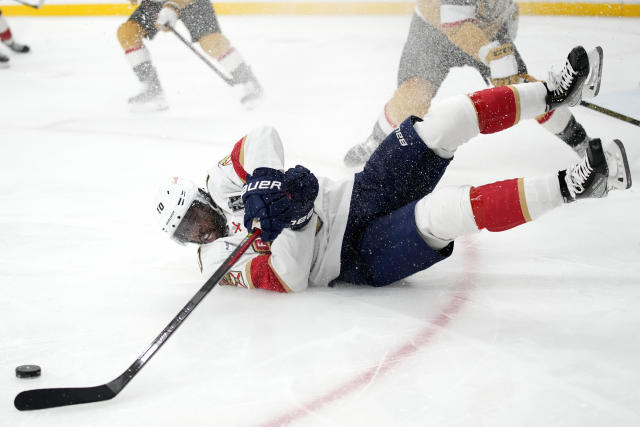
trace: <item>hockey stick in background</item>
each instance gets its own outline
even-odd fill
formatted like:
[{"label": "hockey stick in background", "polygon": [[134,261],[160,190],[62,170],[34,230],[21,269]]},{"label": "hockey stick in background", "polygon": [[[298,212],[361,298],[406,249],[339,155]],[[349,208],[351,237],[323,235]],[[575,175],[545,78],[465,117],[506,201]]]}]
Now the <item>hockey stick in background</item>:
[{"label": "hockey stick in background", "polygon": [[19,393],[14,400],[15,407],[19,410],[33,410],[110,400],[115,397],[145,365],[151,357],[155,354],[202,300],[216,285],[231,268],[240,257],[251,245],[261,232],[260,228],[253,228],[239,245],[229,256],[184,307],[153,341],[149,346],[126,371],[110,382],[99,386],[78,388],[54,388],[29,390]]},{"label": "hockey stick in background", "polygon": [[200,59],[206,63],[208,67],[212,69],[216,74],[230,86],[233,86],[232,79],[228,77],[215,67],[205,56],[192,46],[192,44],[188,41],[178,32],[174,28],[169,26],[169,30],[186,46],[197,55]]},{"label": "hockey stick in background", "polygon": [[620,113],[610,110],[601,106],[584,101],[580,101],[580,105],[590,109],[612,117],[626,122],[640,127],[640,120],[638,120]]},{"label": "hockey stick in background", "polygon": [[26,2],[22,0],[13,0],[20,4],[36,9],[40,9],[43,5],[45,0],[39,0],[37,4],[33,4]]}]

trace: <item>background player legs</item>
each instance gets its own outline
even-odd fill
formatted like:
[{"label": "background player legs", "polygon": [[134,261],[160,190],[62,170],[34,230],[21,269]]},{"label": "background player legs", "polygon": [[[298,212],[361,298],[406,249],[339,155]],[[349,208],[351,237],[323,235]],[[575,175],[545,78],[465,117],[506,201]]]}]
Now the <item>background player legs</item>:
[{"label": "background player legs", "polygon": [[158,110],[166,109],[167,107],[162,88],[155,68],[152,63],[150,53],[143,42],[144,30],[138,22],[130,19],[121,25],[118,29],[117,33],[118,39],[125,53],[125,56],[133,70],[134,73],[143,86],[142,92],[128,100],[129,104],[135,108],[144,105],[146,108]]},{"label": "background player legs", "polygon": [[[2,16],[2,12],[0,9],[0,40],[4,45],[8,47],[13,51],[19,53],[26,53],[30,51],[29,46],[15,42],[10,28],[6,19]],[[9,59],[5,54],[0,53],[0,68],[8,67]]]},{"label": "background player legs", "polygon": [[200,39],[199,44],[206,53],[219,63],[222,68],[232,77],[232,85],[241,87],[243,91],[241,98],[241,103],[248,106],[262,96],[262,89],[251,69],[244,60],[238,51],[231,44],[227,37],[220,32],[206,34]]}]

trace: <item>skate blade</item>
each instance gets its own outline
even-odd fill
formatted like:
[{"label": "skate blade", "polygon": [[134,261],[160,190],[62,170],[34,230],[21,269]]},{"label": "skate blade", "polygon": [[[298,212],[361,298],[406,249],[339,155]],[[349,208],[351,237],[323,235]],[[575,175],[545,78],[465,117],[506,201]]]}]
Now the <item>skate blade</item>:
[{"label": "skate blade", "polygon": [[[608,151],[614,155],[617,165],[617,169],[618,173],[614,176],[608,178],[608,184],[609,188],[613,188],[623,190],[630,188],[632,185],[631,173],[625,148],[622,142],[616,138],[611,143],[611,147]],[[614,154],[611,149],[618,151],[618,153]]]},{"label": "skate blade", "polygon": [[592,98],[598,95],[600,88],[602,71],[603,57],[603,49],[599,46],[596,47],[588,53],[590,72],[582,91],[582,98]]},{"label": "skate blade", "polygon": [[154,112],[167,110],[169,108],[167,102],[164,100],[155,100],[150,102],[140,103],[129,103],[129,109],[133,112]]}]

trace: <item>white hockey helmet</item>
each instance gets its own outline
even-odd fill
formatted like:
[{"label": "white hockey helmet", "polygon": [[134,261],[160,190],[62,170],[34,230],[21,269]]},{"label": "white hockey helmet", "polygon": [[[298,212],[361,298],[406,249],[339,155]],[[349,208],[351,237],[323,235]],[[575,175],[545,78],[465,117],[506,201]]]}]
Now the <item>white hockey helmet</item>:
[{"label": "white hockey helmet", "polygon": [[[226,219],[222,210],[214,203],[209,194],[199,188],[191,181],[174,176],[159,188],[156,198],[155,205],[158,222],[163,232],[182,244],[189,242],[198,243],[208,243],[208,240],[227,235]],[[202,240],[196,238],[198,228],[208,228],[207,237]],[[204,219],[206,224],[201,227],[198,222]]]}]

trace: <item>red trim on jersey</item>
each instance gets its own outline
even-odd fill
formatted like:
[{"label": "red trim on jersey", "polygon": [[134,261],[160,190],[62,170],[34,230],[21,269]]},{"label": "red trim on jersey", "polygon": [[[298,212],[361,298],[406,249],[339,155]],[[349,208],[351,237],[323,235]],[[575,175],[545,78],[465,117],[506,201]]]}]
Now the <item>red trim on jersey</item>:
[{"label": "red trim on jersey", "polygon": [[543,115],[537,117],[536,119],[539,124],[542,124],[546,122],[551,118],[555,111],[556,110],[553,110]]},{"label": "red trim on jersey", "polygon": [[479,128],[481,133],[486,134],[493,133],[513,126],[516,122],[518,115],[518,107],[513,89],[508,86],[502,86],[471,93],[469,97],[473,103],[477,114]]},{"label": "red trim on jersey", "polygon": [[521,203],[518,185],[518,179],[512,179],[493,183],[477,187],[472,187],[470,191],[470,199],[473,212],[476,223],[479,229],[485,228],[490,231],[503,231],[517,226],[526,222]]},{"label": "red trim on jersey", "polygon": [[12,34],[10,29],[7,29],[7,30],[1,33],[0,34],[0,40],[4,42],[5,41],[9,40],[12,38]]},{"label": "red trim on jersey", "polygon": [[242,163],[240,157],[246,137],[245,136],[235,144],[231,154],[231,159],[234,170],[239,178],[244,182],[246,181],[247,173],[244,168]]},{"label": "red trim on jersey", "polygon": [[271,255],[261,255],[252,259],[250,271],[251,277],[251,281],[254,287],[271,291],[286,293],[287,291],[269,265],[269,259]]}]

